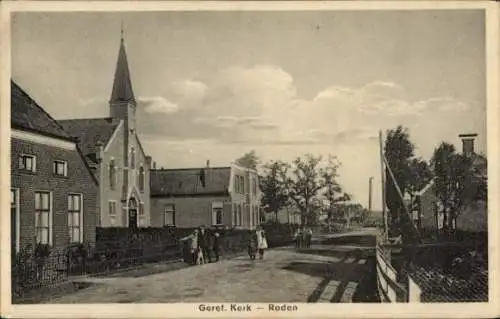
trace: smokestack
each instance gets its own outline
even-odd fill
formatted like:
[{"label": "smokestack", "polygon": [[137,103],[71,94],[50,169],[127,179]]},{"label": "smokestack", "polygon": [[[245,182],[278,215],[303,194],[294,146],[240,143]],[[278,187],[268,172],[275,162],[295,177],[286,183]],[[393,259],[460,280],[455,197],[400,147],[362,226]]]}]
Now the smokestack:
[{"label": "smokestack", "polygon": [[210,166],[210,162],[208,159],[206,162],[206,167],[209,168]]},{"label": "smokestack", "polygon": [[156,162],[153,162],[153,166],[152,164],[154,170],[155,168],[156,170]]},{"label": "smokestack", "polygon": [[462,141],[462,151],[464,155],[469,156],[475,153],[474,146],[474,141],[477,136],[477,134],[460,134],[459,137]]},{"label": "smokestack", "polygon": [[371,213],[372,207],[372,185],[373,177],[370,177],[369,180],[369,193],[368,208]]}]

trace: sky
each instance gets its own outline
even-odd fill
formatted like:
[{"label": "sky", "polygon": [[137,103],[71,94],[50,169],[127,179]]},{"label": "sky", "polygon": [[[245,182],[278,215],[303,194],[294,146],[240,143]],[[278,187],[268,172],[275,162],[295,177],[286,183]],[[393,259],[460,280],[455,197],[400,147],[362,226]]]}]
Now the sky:
[{"label": "sky", "polygon": [[289,161],[306,154],[337,157],[342,164],[339,170],[341,186],[365,207],[368,201],[368,178],[374,176],[373,209],[381,208],[379,149],[378,132],[402,125],[408,128],[418,156],[428,160],[437,146],[444,140],[462,148],[458,133],[478,133],[475,150],[486,154],[486,81],[484,12],[479,10],[359,11],[337,11],[278,12],[222,11],[98,13],[14,13],[12,20],[12,78],[56,119],[104,117],[109,116],[109,101],[120,40],[120,27],[123,22],[125,43],[135,96],[138,101],[138,132],[146,152],[153,158],[159,168],[203,167],[208,159],[212,166],[226,166],[249,150],[255,150],[262,161],[279,160]]}]

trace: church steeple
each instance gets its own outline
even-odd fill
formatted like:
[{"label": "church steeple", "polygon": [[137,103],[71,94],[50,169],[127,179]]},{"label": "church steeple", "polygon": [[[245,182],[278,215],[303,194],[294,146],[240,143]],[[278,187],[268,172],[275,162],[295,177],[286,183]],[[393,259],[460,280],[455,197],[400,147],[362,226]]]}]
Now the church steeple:
[{"label": "church steeple", "polygon": [[112,104],[131,103],[135,105],[135,99],[132,87],[124,42],[123,33],[123,26],[121,29],[121,34],[120,45],[113,86],[110,102]]}]

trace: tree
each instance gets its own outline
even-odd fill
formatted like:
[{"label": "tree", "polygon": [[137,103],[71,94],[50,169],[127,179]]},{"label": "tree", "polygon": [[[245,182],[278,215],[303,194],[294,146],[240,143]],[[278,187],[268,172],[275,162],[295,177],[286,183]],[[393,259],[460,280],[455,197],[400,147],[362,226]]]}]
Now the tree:
[{"label": "tree", "polygon": [[329,155],[328,160],[326,167],[320,169],[321,184],[323,189],[323,195],[328,202],[327,219],[329,229],[331,232],[331,221],[332,221],[336,203],[343,200],[343,198],[341,195],[342,189],[340,185],[337,181],[338,173],[338,169],[341,164],[336,157]]},{"label": "tree", "polygon": [[260,189],[262,193],[261,202],[265,211],[274,213],[276,222],[278,222],[278,212],[289,204],[289,196],[288,198],[285,182],[282,178],[286,176],[288,165],[280,161],[273,161],[264,165],[264,174],[260,177],[259,182]]},{"label": "tree", "polygon": [[469,156],[457,153],[455,147],[451,144],[443,142],[434,152],[431,162],[435,176],[436,195],[440,203],[443,210],[443,224],[447,230],[453,230],[456,223],[456,220],[463,208],[475,201],[485,199],[485,191],[487,182],[485,176],[482,172],[485,172],[486,158],[475,155]]},{"label": "tree", "polygon": [[284,174],[283,177],[290,199],[295,203],[301,214],[301,222],[306,225],[313,219],[314,215],[317,211],[313,208],[313,203],[322,187],[318,166],[321,161],[321,157],[315,157],[309,154],[304,156],[304,158],[299,157],[295,159],[290,167],[291,169],[291,176]]},{"label": "tree", "polygon": [[[409,134],[407,129],[399,125],[396,129],[388,130],[384,148],[384,154],[388,164],[394,176],[402,194],[404,194],[409,183],[410,175],[410,161],[414,154],[414,146],[410,139]],[[390,229],[391,233],[395,233],[398,226],[399,218],[402,211],[404,211],[404,203],[398,192],[391,176],[389,172],[389,168],[386,168],[386,204],[389,210],[390,224]]]},{"label": "tree", "polygon": [[243,167],[252,169],[257,170],[259,163],[260,165],[260,160],[258,156],[256,154],[255,150],[251,150],[251,151],[245,154],[241,157],[236,160],[236,164]]}]

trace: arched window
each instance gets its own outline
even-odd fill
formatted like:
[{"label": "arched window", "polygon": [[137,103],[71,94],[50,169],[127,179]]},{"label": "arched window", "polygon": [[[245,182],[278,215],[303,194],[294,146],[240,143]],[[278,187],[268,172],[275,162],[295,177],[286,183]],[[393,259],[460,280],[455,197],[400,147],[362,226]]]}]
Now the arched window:
[{"label": "arched window", "polygon": [[141,166],[139,170],[139,188],[141,192],[144,191],[145,181],[145,171],[143,166]]},{"label": "arched window", "polygon": [[116,185],[116,168],[115,164],[114,159],[112,159],[110,160],[109,169],[109,184],[111,189],[115,189]]},{"label": "arched window", "polygon": [[135,149],[133,146],[131,149],[130,163],[131,161],[130,166],[133,169],[135,169]]}]

